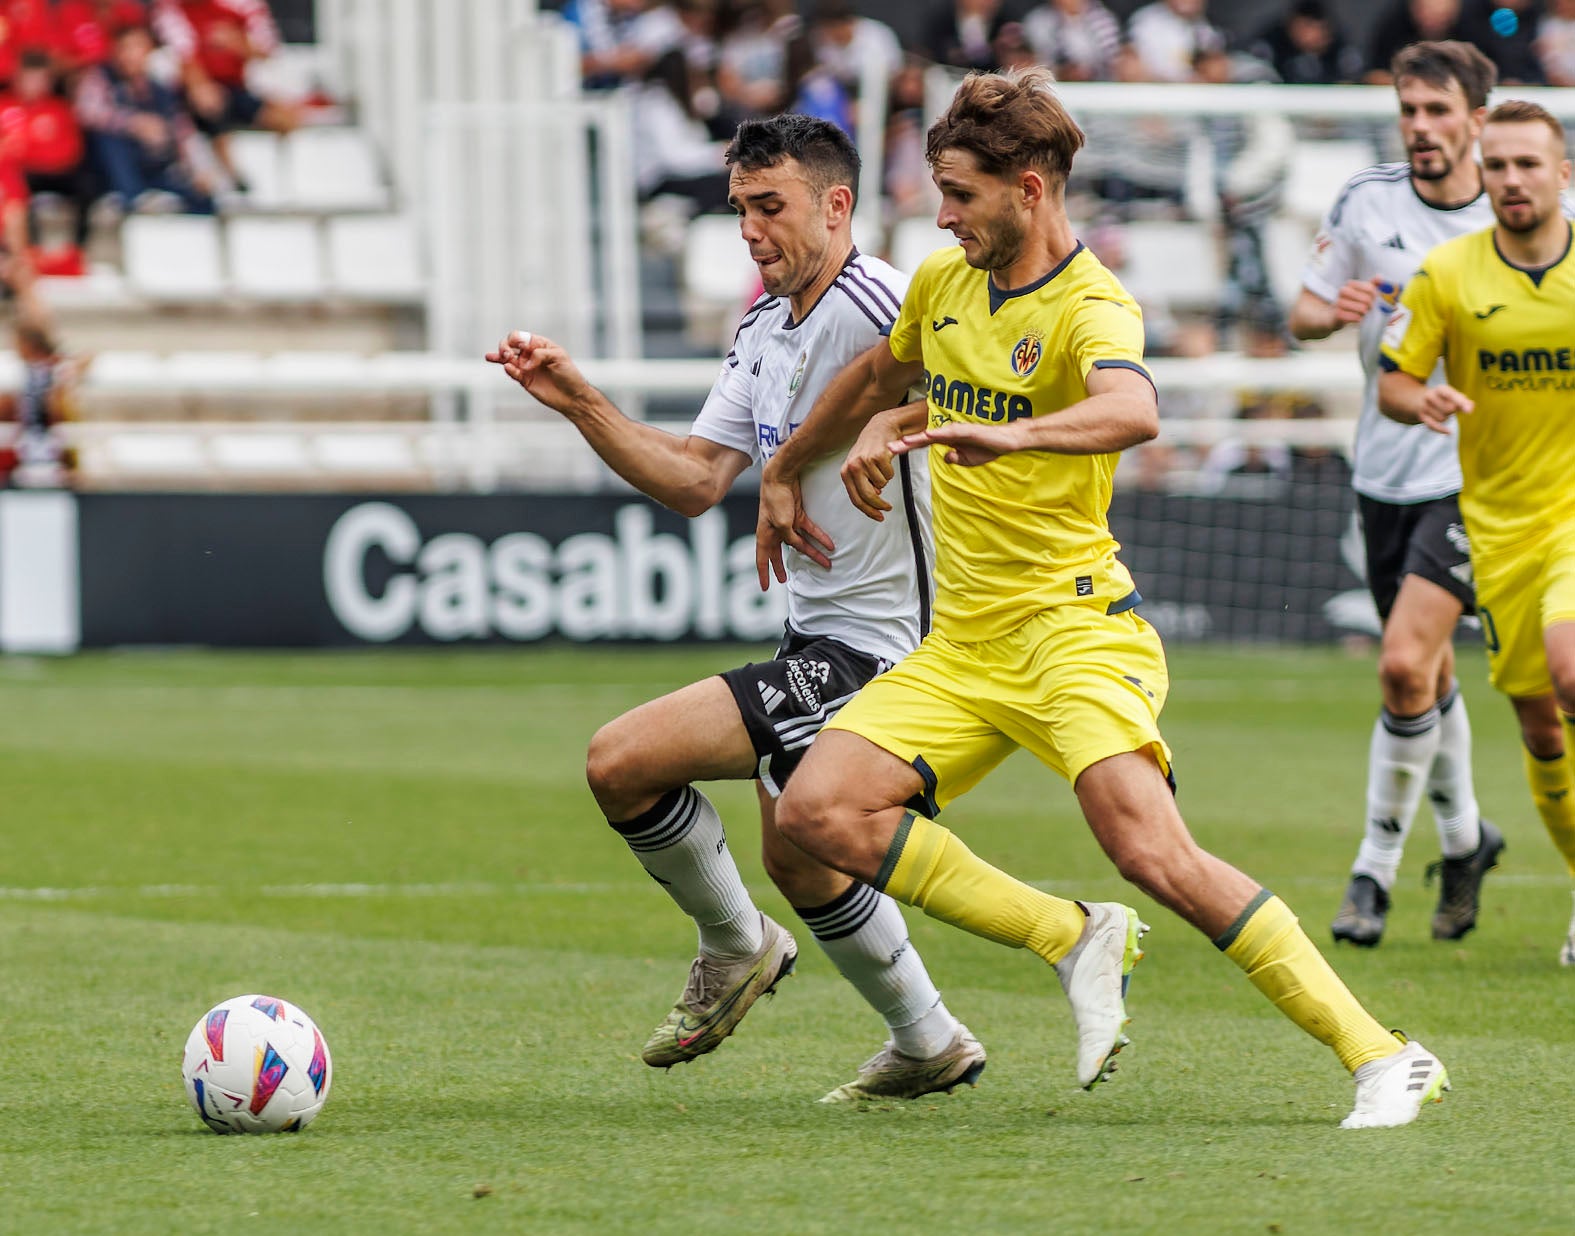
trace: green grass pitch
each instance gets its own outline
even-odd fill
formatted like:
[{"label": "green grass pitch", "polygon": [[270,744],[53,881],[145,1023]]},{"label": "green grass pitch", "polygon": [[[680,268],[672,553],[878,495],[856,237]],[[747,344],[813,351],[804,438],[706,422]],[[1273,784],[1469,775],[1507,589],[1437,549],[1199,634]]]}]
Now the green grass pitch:
[{"label": "green grass pitch", "polygon": [[[1331,1055],[1283,1021],[1203,937],[1138,897],[1153,930],[1130,996],[1133,1041],[1113,1082],[1087,1094],[1074,1088],[1071,1023],[1053,975],[1038,961],[909,914],[913,933],[949,1003],[991,1052],[980,1088],[910,1105],[851,1112],[814,1103],[880,1045],[882,1028],[800,930],[800,971],[714,1055],[664,1074],[643,1067],[637,1051],[684,981],[693,932],[598,817],[582,782],[583,749],[596,726],[621,710],[760,650],[538,650],[330,655],[123,654],[0,663],[0,1232],[938,1233],[1569,1232],[1575,1225],[1570,1169],[1575,977],[1554,962],[1570,913],[1568,878],[1529,805],[1508,707],[1487,688],[1479,656],[1463,653],[1461,674],[1475,725],[1480,798],[1510,839],[1502,868],[1489,877],[1480,929],[1458,945],[1431,942],[1422,868],[1438,851],[1426,807],[1414,830],[1383,947],[1331,954],[1347,981],[1381,1018],[1418,1036],[1447,1061],[1456,1090],[1407,1130],[1341,1133],[1352,1086]],[[1176,751],[1183,809],[1200,840],[1284,895],[1322,945],[1360,832],[1367,739],[1377,698],[1371,660],[1329,651],[1176,651],[1166,732]],[[335,1055],[335,1090],[321,1118],[299,1137],[217,1138],[201,1126],[179,1088],[179,1051],[193,1022],[217,1000],[256,989],[293,999],[319,1020]],[[1095,849],[1064,785],[1020,755],[948,811],[946,822],[991,860],[1058,893],[1134,898]],[[746,878],[766,910],[796,924],[760,872],[750,787],[715,788]]]}]

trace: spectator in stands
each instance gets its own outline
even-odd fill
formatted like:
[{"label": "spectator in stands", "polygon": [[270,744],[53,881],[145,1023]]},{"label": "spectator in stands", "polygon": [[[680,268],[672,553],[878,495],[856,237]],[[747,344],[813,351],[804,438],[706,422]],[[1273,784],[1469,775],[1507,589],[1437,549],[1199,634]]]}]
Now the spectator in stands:
[{"label": "spectator in stands", "polygon": [[1369,69],[1365,78],[1370,84],[1393,84],[1389,66],[1395,55],[1404,47],[1416,42],[1458,39],[1470,42],[1469,34],[1461,20],[1461,0],[1392,0],[1394,6],[1379,22],[1373,33],[1367,58]]},{"label": "spectator in stands", "polygon": [[728,172],[722,157],[726,144],[712,138],[703,118],[697,113],[688,62],[677,47],[659,59],[638,88],[632,114],[637,190],[643,202],[660,195],[688,200],[687,213],[727,213]]},{"label": "spectator in stands", "polygon": [[920,56],[909,54],[892,80],[885,143],[886,160],[884,186],[894,216],[899,219],[934,214],[940,203],[939,193],[935,188],[926,156],[925,88],[924,75],[927,64]]},{"label": "spectator in stands", "polygon": [[1060,80],[1075,81],[1109,80],[1115,77],[1115,62],[1122,44],[1120,24],[1111,12],[1097,0],[1050,0],[1028,12],[1023,21],[1025,32],[1040,62],[1050,66]]},{"label": "spectator in stands", "polygon": [[29,49],[41,49],[52,55],[60,44],[59,32],[54,11],[47,0],[0,0],[0,85],[9,85],[17,72],[22,54]]},{"label": "spectator in stands", "polygon": [[[52,59],[46,50],[34,48],[24,52],[10,90],[0,94],[0,150],[21,170],[30,194],[53,193],[69,199],[76,213],[76,244],[80,247],[87,237],[89,208],[96,194],[95,181],[85,155],[82,134],[71,105],[59,94]],[[36,216],[30,209],[30,234],[36,243],[38,232]]]},{"label": "spectator in stands", "polygon": [[722,37],[718,60],[717,81],[725,115],[735,125],[742,120],[772,115],[783,111],[792,98],[791,87],[807,68],[809,53],[804,27],[793,0],[746,0],[739,12],[733,29]]},{"label": "spectator in stands", "polygon": [[580,36],[582,79],[586,89],[603,90],[641,82],[662,56],[682,43],[685,33],[674,9],[663,0],[651,4],[646,0],[570,0],[563,10],[564,18],[577,27]]},{"label": "spectator in stands", "polygon": [[1575,0],[1548,0],[1547,13],[1540,23],[1536,49],[1545,80],[1549,85],[1564,87],[1575,86]]},{"label": "spectator in stands", "polygon": [[85,73],[78,86],[76,107],[93,165],[122,210],[162,210],[174,205],[190,213],[212,213],[214,208],[209,186],[191,162],[188,151],[195,134],[194,122],[174,90],[149,76],[148,60],[154,46],[150,32],[142,26],[128,26],[115,33],[110,61]]},{"label": "spectator in stands", "polygon": [[244,191],[246,186],[230,158],[227,135],[238,128],[262,128],[285,134],[299,126],[302,113],[295,105],[261,98],[247,87],[246,72],[248,64],[272,55],[279,45],[278,29],[264,0],[155,0],[151,19],[159,40],[174,52],[180,64],[185,100],[198,128],[209,137],[234,186]]},{"label": "spectator in stands", "polygon": [[[1285,116],[1259,109],[1249,114],[1209,117],[1204,127],[1214,149],[1215,181],[1225,233],[1227,272],[1217,323],[1222,338],[1232,324],[1240,329],[1242,350],[1255,357],[1282,356],[1288,349],[1287,318],[1271,283],[1267,261],[1266,227],[1280,205],[1295,133]],[[1199,52],[1194,66],[1200,80],[1213,83],[1259,81],[1272,70],[1252,57],[1231,57],[1218,48]]]},{"label": "spectator in stands", "polygon": [[1156,0],[1132,14],[1127,28],[1130,42],[1147,81],[1182,82],[1200,80],[1194,66],[1200,53],[1222,51],[1226,45],[1223,34],[1207,20],[1205,0]]},{"label": "spectator in stands", "polygon": [[872,65],[882,89],[886,89],[904,61],[901,45],[890,27],[877,20],[857,15],[850,0],[817,0],[810,29],[811,48],[815,65],[839,85],[850,101],[858,98],[864,65]]},{"label": "spectator in stands", "polygon": [[1007,20],[1002,10],[1001,0],[939,0],[939,6],[932,10],[922,40],[923,51],[932,62],[961,69],[990,71],[997,67],[994,44]]},{"label": "spectator in stands", "polygon": [[55,10],[58,43],[57,52],[62,71],[71,76],[84,69],[105,63],[110,57],[114,32],[123,26],[147,24],[148,16],[142,0],[59,0]]},{"label": "spectator in stands", "polygon": [[0,396],[0,418],[15,423],[16,430],[10,446],[0,450],[0,481],[16,486],[55,488],[70,485],[75,466],[75,454],[60,431],[61,424],[72,418],[75,391],[91,358],[63,356],[44,320],[20,313],[15,329],[16,349],[23,366],[23,383],[19,393]]},{"label": "spectator in stands", "polygon": [[1497,67],[1499,85],[1542,84],[1545,78],[1536,46],[1542,14],[1538,0],[1468,0],[1462,14],[1462,24],[1467,33],[1467,39],[1478,47]]},{"label": "spectator in stands", "polygon": [[1329,12],[1325,0],[1295,0],[1288,11],[1276,22],[1260,34],[1251,49],[1253,55],[1271,65],[1282,83],[1299,85],[1350,83],[1361,80],[1364,64],[1360,49],[1346,41]]},{"label": "spectator in stands", "polygon": [[14,297],[20,309],[33,310],[40,307],[37,298],[37,270],[29,236],[28,210],[29,196],[24,175],[16,163],[0,153],[0,288]]}]

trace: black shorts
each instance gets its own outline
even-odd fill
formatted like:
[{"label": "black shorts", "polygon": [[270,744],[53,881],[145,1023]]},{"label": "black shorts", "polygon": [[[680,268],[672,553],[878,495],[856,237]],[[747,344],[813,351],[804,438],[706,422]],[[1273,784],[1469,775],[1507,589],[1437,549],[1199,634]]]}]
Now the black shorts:
[{"label": "black shorts", "polygon": [[1366,551],[1369,588],[1381,617],[1387,621],[1404,577],[1412,573],[1443,588],[1458,599],[1467,613],[1474,612],[1475,598],[1467,538],[1456,495],[1412,504],[1388,503],[1357,494]]},{"label": "black shorts", "polygon": [[217,114],[205,114],[194,108],[189,108],[196,126],[204,135],[212,137],[222,136],[234,130],[251,127],[256,121],[265,104],[263,99],[239,85],[219,86],[225,97],[223,109]]},{"label": "black shorts", "polygon": [[861,687],[892,664],[827,637],[804,636],[789,628],[772,661],[748,664],[721,674],[732,692],[759,761],[758,775],[768,792],[777,797],[820,729]]}]

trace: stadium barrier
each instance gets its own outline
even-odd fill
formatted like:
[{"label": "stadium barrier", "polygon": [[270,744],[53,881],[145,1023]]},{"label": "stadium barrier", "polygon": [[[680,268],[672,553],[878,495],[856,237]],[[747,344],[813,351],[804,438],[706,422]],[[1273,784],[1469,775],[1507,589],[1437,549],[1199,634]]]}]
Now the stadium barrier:
[{"label": "stadium barrier", "polygon": [[[122,645],[298,647],[531,643],[538,641],[769,641],[785,619],[783,590],[760,593],[755,577],[753,495],[739,492],[698,519],[686,520],[630,493],[536,493],[515,495],[173,494],[0,493],[0,651],[46,653]],[[1361,578],[1360,544],[1351,535],[1354,503],[1344,477],[1296,468],[1206,495],[1124,488],[1115,495],[1111,521],[1146,602],[1142,611],[1169,640],[1320,642],[1374,629]]]}]

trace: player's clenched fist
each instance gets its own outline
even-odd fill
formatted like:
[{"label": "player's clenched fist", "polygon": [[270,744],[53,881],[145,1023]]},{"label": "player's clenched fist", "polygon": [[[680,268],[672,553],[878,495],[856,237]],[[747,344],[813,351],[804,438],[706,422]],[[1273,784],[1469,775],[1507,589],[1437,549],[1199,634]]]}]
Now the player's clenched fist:
[{"label": "player's clenched fist", "polygon": [[1351,280],[1341,286],[1334,304],[1334,315],[1337,324],[1341,326],[1357,323],[1365,317],[1376,301],[1381,280],[1375,278],[1367,280]]},{"label": "player's clenched fist", "polygon": [[1448,419],[1457,413],[1468,414],[1473,411],[1474,404],[1471,399],[1455,388],[1447,384],[1442,383],[1428,388],[1422,402],[1417,411],[1420,422],[1436,432],[1444,434],[1450,433]]},{"label": "player's clenched fist", "polygon": [[501,341],[496,350],[486,354],[485,360],[501,365],[505,373],[538,401],[562,414],[568,415],[581,405],[591,391],[590,385],[562,347],[545,337],[524,331],[514,331]]}]

